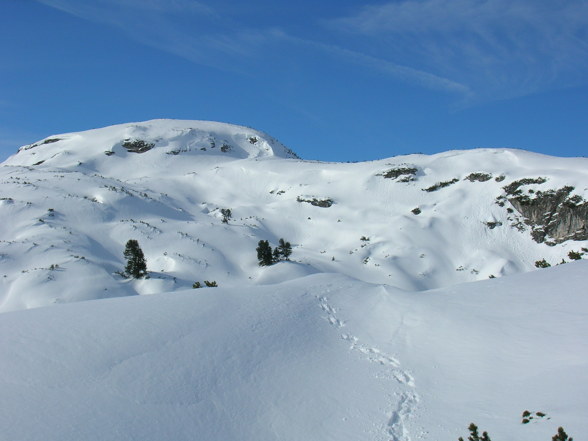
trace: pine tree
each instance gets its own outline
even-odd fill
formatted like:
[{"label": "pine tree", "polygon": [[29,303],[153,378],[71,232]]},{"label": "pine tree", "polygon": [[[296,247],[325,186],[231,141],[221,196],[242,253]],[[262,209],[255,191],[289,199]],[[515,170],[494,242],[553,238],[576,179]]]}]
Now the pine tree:
[{"label": "pine tree", "polygon": [[274,263],[274,264],[282,260],[282,257],[279,249],[277,248],[275,248],[272,253],[272,263]]},{"label": "pine tree", "polygon": [[260,240],[256,249],[257,253],[257,257],[259,262],[259,266],[271,266],[274,262],[274,258],[272,254],[272,249],[269,245],[269,242],[266,240]]},{"label": "pine tree", "polygon": [[125,274],[129,277],[136,278],[136,279],[145,277],[147,275],[146,260],[137,240],[131,239],[125,245],[124,256],[127,260],[127,263],[125,267]]},{"label": "pine tree", "polygon": [[220,210],[223,217],[222,220],[222,222],[228,224],[228,222],[232,215],[232,213],[230,209],[224,209],[224,208]]},{"label": "pine tree", "polygon": [[289,260],[289,257],[292,253],[292,248],[290,242],[285,242],[283,238],[282,237],[279,241],[279,245],[277,248],[278,251],[280,256],[285,260]]}]

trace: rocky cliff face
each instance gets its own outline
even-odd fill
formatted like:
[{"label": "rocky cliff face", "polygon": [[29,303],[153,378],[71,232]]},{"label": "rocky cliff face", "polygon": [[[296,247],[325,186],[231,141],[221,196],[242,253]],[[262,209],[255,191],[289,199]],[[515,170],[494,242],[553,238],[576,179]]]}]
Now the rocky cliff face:
[{"label": "rocky cliff face", "polygon": [[527,190],[527,193],[523,193],[522,187],[533,184],[542,184],[547,181],[543,178],[517,180],[504,188],[506,193],[505,199],[523,216],[525,224],[531,227],[531,235],[536,242],[553,245],[570,240],[588,240],[588,202],[578,195],[572,195],[574,187],[568,186],[555,190],[539,191]]}]

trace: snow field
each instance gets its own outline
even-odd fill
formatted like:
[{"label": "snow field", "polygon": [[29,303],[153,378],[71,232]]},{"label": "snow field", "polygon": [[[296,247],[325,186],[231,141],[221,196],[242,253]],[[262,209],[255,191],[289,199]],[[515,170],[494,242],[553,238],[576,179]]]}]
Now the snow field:
[{"label": "snow field", "polygon": [[[1,374],[4,437],[23,440],[126,439],[228,439],[256,440],[457,439],[473,420],[494,439],[548,440],[562,424],[571,435],[586,433],[585,419],[588,352],[586,341],[588,301],[581,288],[586,282],[586,263],[581,262],[533,273],[414,294],[333,275],[315,275],[276,285],[236,289],[222,288],[85,302],[3,314],[0,329],[3,351]],[[526,425],[520,423],[525,409],[544,412],[547,417]]]}]

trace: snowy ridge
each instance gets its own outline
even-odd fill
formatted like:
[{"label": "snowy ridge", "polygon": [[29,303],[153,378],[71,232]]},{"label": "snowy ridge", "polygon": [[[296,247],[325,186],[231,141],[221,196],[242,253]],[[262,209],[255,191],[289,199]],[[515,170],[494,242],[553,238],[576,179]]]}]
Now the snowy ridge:
[{"label": "snowy ridge", "polygon": [[[155,120],[51,137],[22,149],[0,166],[0,221],[5,225],[0,236],[0,255],[2,259],[0,312],[79,300],[174,291],[190,288],[195,281],[214,280],[221,286],[270,284],[315,273],[339,273],[372,283],[381,283],[409,290],[423,290],[533,270],[535,261],[545,259],[553,265],[567,258],[568,253],[588,246],[588,241],[568,241],[552,246],[533,241],[530,228],[504,197],[506,186],[518,180],[544,178],[544,183],[521,186],[529,194],[573,186],[570,196],[588,200],[588,159],[553,158],[517,150],[489,149],[447,152],[433,156],[411,155],[355,164],[309,162],[291,158],[289,150],[269,137],[251,129],[217,123],[190,121]],[[125,265],[122,253],[126,240],[137,239],[147,258],[151,279],[131,282],[117,275]],[[294,245],[293,261],[262,269],[257,266],[255,249],[259,240],[269,240],[274,247],[282,236]],[[232,217],[224,224],[221,209],[231,209]]]}]

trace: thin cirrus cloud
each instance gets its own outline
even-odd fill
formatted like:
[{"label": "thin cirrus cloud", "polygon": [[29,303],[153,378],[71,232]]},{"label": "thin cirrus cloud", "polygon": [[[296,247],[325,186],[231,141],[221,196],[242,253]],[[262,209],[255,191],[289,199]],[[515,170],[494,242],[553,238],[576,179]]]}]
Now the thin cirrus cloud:
[{"label": "thin cirrus cloud", "polygon": [[[258,69],[250,69],[256,59],[263,60],[263,54],[270,52],[278,57],[287,55],[289,49],[300,48],[321,53],[345,63],[359,65],[364,68],[381,72],[395,79],[431,89],[456,93],[466,97],[469,93],[469,88],[458,82],[433,73],[409,66],[393,62],[386,58],[348,49],[344,43],[336,44],[302,38],[285,31],[286,23],[282,28],[278,22],[273,28],[250,29],[239,24],[239,20],[226,14],[219,14],[204,3],[188,0],[98,0],[88,3],[71,0],[36,0],[41,3],[84,19],[116,27],[137,41],[197,63],[225,70],[236,71],[245,75]],[[202,26],[191,26],[180,20],[178,14],[200,22]]]},{"label": "thin cirrus cloud", "polygon": [[563,1],[541,0],[400,0],[378,5],[366,6],[355,15],[327,21],[328,27],[346,36],[360,39],[369,45],[377,44],[379,53],[400,63],[430,72],[469,87],[477,99],[505,98],[528,94],[546,89],[584,83],[588,73],[588,3],[584,0],[569,0]]}]

